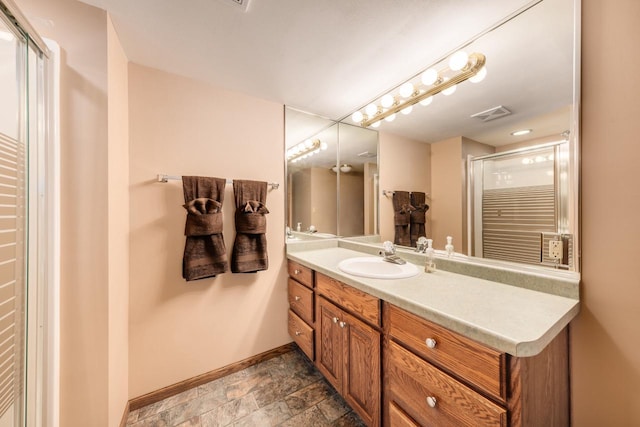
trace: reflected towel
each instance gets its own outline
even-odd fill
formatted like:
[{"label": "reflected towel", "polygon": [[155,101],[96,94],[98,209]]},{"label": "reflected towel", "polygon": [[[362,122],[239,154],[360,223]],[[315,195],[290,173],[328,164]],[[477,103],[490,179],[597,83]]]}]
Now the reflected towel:
[{"label": "reflected towel", "polygon": [[233,184],[236,207],[235,218],[236,235],[233,248],[231,262],[231,271],[235,273],[247,273],[268,270],[268,260],[266,234],[266,219],[265,215],[269,212],[265,205],[267,192],[267,182],[243,180],[234,180]]},{"label": "reflected towel", "polygon": [[410,220],[413,207],[410,202],[410,193],[406,191],[395,191],[393,195],[394,221],[395,231],[394,244],[405,246],[411,246],[411,241],[409,231]]},{"label": "reflected towel", "polygon": [[225,179],[204,177],[182,176],[185,203],[183,207],[187,210],[187,218],[185,224],[185,232],[186,240],[183,261],[183,278],[189,281],[213,277],[228,270],[228,261],[222,233],[222,205],[224,198]]},{"label": "reflected towel", "polygon": [[411,192],[411,204],[415,210],[411,212],[410,225],[410,238],[412,247],[416,247],[419,237],[426,237],[425,220],[425,215],[430,206],[425,203],[426,199],[426,194],[422,192]]}]

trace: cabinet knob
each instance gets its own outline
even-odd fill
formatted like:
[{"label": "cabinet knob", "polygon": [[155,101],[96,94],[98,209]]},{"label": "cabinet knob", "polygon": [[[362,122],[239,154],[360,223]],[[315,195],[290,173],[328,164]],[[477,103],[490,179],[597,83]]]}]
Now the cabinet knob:
[{"label": "cabinet knob", "polygon": [[298,336],[300,336],[302,333],[299,331],[295,331],[295,335]]},{"label": "cabinet knob", "polygon": [[294,296],[295,301],[300,301],[301,297],[299,296]]},{"label": "cabinet knob", "polygon": [[428,348],[434,349],[436,347],[437,343],[437,341],[433,338],[427,338],[425,341],[426,344]]},{"label": "cabinet knob", "polygon": [[341,322],[340,320],[339,325],[341,328],[346,328],[344,327],[348,324],[346,322],[342,321]]},{"label": "cabinet knob", "polygon": [[332,319],[333,323],[337,323],[339,319],[337,317],[333,317]]},{"label": "cabinet knob", "polygon": [[427,403],[431,408],[435,408],[437,403],[437,402],[436,398],[432,396],[428,396],[426,399]]},{"label": "cabinet knob", "polygon": [[294,270],[294,275],[297,275],[301,273],[301,270],[297,269]]}]

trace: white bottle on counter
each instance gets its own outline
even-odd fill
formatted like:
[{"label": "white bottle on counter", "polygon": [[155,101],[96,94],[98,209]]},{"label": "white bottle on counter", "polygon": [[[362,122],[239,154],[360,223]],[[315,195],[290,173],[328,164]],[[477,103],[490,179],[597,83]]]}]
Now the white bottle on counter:
[{"label": "white bottle on counter", "polygon": [[445,249],[446,252],[448,257],[452,257],[454,254],[454,247],[452,243],[452,236],[448,236],[446,237],[447,243]]},{"label": "white bottle on counter", "polygon": [[425,268],[425,272],[430,273],[434,272],[436,271],[436,267],[434,259],[435,253],[435,251],[432,246],[434,240],[430,239],[426,239],[427,244],[427,248],[425,249],[426,259]]}]

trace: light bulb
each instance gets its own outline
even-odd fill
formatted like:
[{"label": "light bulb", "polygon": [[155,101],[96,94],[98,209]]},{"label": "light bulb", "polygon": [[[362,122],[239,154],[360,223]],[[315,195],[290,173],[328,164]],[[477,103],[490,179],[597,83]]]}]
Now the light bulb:
[{"label": "light bulb", "polygon": [[395,113],[390,115],[385,118],[385,121],[390,122],[391,122],[396,118],[396,114]]},{"label": "light bulb", "polygon": [[405,108],[400,111],[402,114],[407,115],[411,113],[413,108],[413,106],[412,105]]},{"label": "light bulb", "polygon": [[371,103],[372,104],[367,105],[365,109],[366,114],[371,118],[372,117],[378,112],[378,108],[375,104]]},{"label": "light bulb", "polygon": [[327,150],[328,146],[329,145],[325,142],[322,142],[320,147],[322,151],[323,150]]},{"label": "light bulb", "polygon": [[380,101],[383,108],[388,108],[392,106],[395,100],[394,99],[392,95],[388,94],[387,94],[383,96]]},{"label": "light bulb", "polygon": [[426,98],[419,102],[419,104],[423,106],[427,106],[432,103],[433,99],[433,96],[430,96]]},{"label": "light bulb", "polygon": [[411,96],[414,92],[414,87],[412,83],[408,82],[406,82],[400,87],[399,92],[402,97],[407,98]]},{"label": "light bulb", "polygon": [[364,117],[362,113],[359,111],[357,111],[353,113],[351,117],[354,122],[356,123],[360,123],[362,122]]},{"label": "light bulb", "polygon": [[451,70],[456,71],[463,69],[467,64],[469,58],[467,53],[463,51],[457,51],[450,57],[449,62],[449,67]]},{"label": "light bulb", "polygon": [[[457,87],[457,85],[454,85],[442,91],[442,94],[446,96],[448,96],[452,94],[456,91]],[[445,82],[449,80],[449,78],[447,78],[444,80]]]},{"label": "light bulb", "polygon": [[431,68],[422,73],[421,80],[423,84],[429,86],[434,84],[438,79],[438,73],[435,69]]},{"label": "light bulb", "polygon": [[377,128],[379,127],[381,123],[379,119],[378,121],[375,122],[370,125],[373,128]]},{"label": "light bulb", "polygon": [[469,79],[472,83],[476,83],[481,82],[485,78],[487,74],[487,70],[486,67],[483,66],[478,72],[477,74],[470,78]]}]

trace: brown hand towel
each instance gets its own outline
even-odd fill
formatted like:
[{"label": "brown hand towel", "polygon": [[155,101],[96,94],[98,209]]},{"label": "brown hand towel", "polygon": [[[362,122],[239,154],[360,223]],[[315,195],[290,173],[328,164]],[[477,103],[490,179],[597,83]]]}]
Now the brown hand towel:
[{"label": "brown hand towel", "polygon": [[425,220],[425,215],[430,206],[425,203],[426,199],[426,195],[422,192],[411,192],[411,204],[415,210],[411,212],[410,227],[410,238],[412,247],[416,247],[418,238],[423,236],[426,237]]},{"label": "brown hand towel", "polygon": [[187,216],[185,228],[186,241],[183,260],[183,278],[189,281],[211,277],[224,272],[228,270],[228,261],[222,233],[222,205],[224,198],[225,179],[189,176],[182,176],[185,203],[184,206],[187,211]]},{"label": "brown hand towel", "polygon": [[235,218],[236,235],[233,248],[231,262],[231,271],[235,273],[249,273],[268,269],[268,260],[266,236],[266,215],[268,211],[265,205],[267,192],[267,183],[258,181],[234,180],[233,184],[236,207]]},{"label": "brown hand towel", "polygon": [[406,191],[395,191],[393,197],[394,219],[395,231],[394,244],[406,246],[410,246],[411,244],[409,229],[411,213],[413,211],[413,207],[410,202],[410,193]]}]

